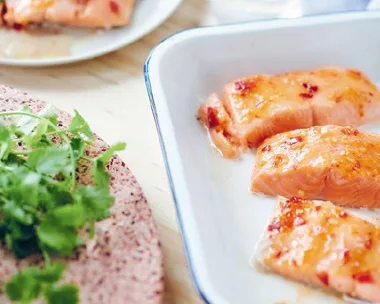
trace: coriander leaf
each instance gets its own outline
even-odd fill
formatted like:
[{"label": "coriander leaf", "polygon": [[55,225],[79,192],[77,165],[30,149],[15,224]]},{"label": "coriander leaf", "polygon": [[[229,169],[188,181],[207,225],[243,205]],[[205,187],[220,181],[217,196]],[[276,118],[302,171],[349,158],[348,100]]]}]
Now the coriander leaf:
[{"label": "coriander leaf", "polygon": [[19,301],[23,303],[28,303],[37,298],[41,291],[41,286],[34,276],[34,272],[36,271],[36,268],[32,267],[26,269],[26,270],[15,275],[6,283],[5,287],[5,291],[8,297],[13,301]]},{"label": "coriander leaf", "polygon": [[59,173],[67,173],[68,169],[70,165],[69,157],[69,153],[67,149],[54,147],[49,147],[47,148],[40,148],[35,150],[31,152],[27,160],[27,165],[31,168],[36,169],[36,171],[42,174],[45,174],[53,176],[57,175]]},{"label": "coriander leaf", "polygon": [[15,219],[21,223],[27,225],[32,225],[33,223],[33,217],[32,215],[27,213],[22,207],[17,205],[17,203],[11,200],[7,200],[9,201],[6,201],[3,207],[3,211],[5,215],[11,218]]},{"label": "coriander leaf", "polygon": [[109,194],[109,188],[105,189],[97,188],[93,186],[79,186],[73,194],[74,198],[78,204],[83,205],[85,212],[86,219],[90,221],[93,220],[100,220],[106,218],[109,214],[109,209],[112,205],[114,201],[114,197]]},{"label": "coriander leaf", "polygon": [[79,291],[77,287],[73,285],[65,284],[67,285],[57,286],[49,286],[44,293],[47,304],[75,304],[79,302]]},{"label": "coriander leaf", "polygon": [[92,169],[92,173],[94,182],[98,187],[105,188],[109,188],[110,183],[110,179],[109,175],[105,170],[105,166],[112,156],[116,151],[121,151],[125,149],[126,145],[125,143],[118,143],[114,145],[113,145],[104,153],[98,157],[96,158],[95,163]]},{"label": "coriander leaf", "polygon": [[126,146],[126,143],[120,142],[111,146],[100,156],[97,159],[102,161],[105,164],[109,161],[113,154],[118,151],[122,151],[125,150]]},{"label": "coriander leaf", "polygon": [[54,250],[63,255],[68,256],[72,253],[76,246],[77,238],[77,230],[73,227],[60,225],[54,221],[54,217],[47,216],[47,218],[41,222],[37,230],[37,233],[40,243],[50,249]]},{"label": "coriander leaf", "polygon": [[[52,124],[56,126],[58,123],[57,115],[54,111],[54,113],[48,113],[47,115],[43,115],[45,118],[49,120]],[[50,132],[56,131],[55,127],[54,129],[51,125],[49,125],[47,131]]]},{"label": "coriander leaf", "polygon": [[26,144],[30,146],[34,146],[41,138],[47,131],[49,123],[50,122],[46,119],[44,118],[40,120],[39,119],[38,123],[33,132],[31,132],[23,137]]},{"label": "coriander leaf", "polygon": [[59,281],[64,271],[65,267],[64,263],[57,262],[55,263],[45,267],[44,269],[38,269],[35,274],[35,278],[41,282],[43,282],[49,284]]},{"label": "coriander leaf", "polygon": [[104,162],[98,159],[97,159],[94,164],[92,170],[93,180],[95,184],[99,187],[104,188],[109,188],[110,184],[110,178],[109,174],[105,171],[105,166]]},{"label": "coriander leaf", "polygon": [[69,131],[74,135],[79,136],[81,134],[85,135],[88,139],[93,140],[95,137],[88,124],[85,120],[79,113],[79,112],[75,110],[75,114],[71,122],[69,127]]},{"label": "coriander leaf", "polygon": [[54,210],[52,214],[54,218],[60,225],[65,226],[80,227],[84,225],[85,221],[85,211],[83,206],[79,204],[74,204],[76,205],[66,205],[59,207]]},{"label": "coriander leaf", "polygon": [[71,140],[70,144],[73,151],[74,159],[75,161],[79,159],[83,154],[85,147],[85,143],[83,139],[79,137],[75,137]]},{"label": "coriander leaf", "polygon": [[13,143],[12,141],[11,134],[7,128],[2,124],[0,122],[0,146],[1,144],[0,151],[0,159],[6,159],[11,151],[13,147]]}]

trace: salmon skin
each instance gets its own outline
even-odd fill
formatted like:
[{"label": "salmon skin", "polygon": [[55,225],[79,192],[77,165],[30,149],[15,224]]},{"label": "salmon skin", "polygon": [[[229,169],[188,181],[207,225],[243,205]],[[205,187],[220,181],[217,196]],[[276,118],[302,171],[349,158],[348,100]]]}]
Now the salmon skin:
[{"label": "salmon skin", "polygon": [[259,244],[255,259],[266,268],[285,277],[308,284],[325,288],[329,288],[343,294],[371,302],[380,303],[380,229],[373,224],[327,201],[313,201],[300,199],[295,197],[288,199],[279,196],[274,213],[267,227],[263,238]]},{"label": "salmon skin", "polygon": [[239,156],[241,150],[256,147],[265,139],[275,134],[301,128],[306,128],[317,125],[358,125],[380,119],[380,94],[376,87],[364,74],[357,70],[338,67],[325,67],[306,71],[297,71],[279,75],[267,75],[259,74],[237,80],[227,84],[224,88],[222,98],[214,93],[201,105],[198,111],[198,116],[209,132],[212,142],[221,153],[228,158],[235,158]]},{"label": "salmon skin", "polygon": [[262,193],[273,196],[282,195],[287,197],[298,196],[309,199],[322,199],[329,200],[339,205],[357,208],[380,208],[380,162],[377,157],[380,153],[380,135],[372,133],[362,132],[351,126],[345,127],[328,125],[290,131],[276,135],[264,141],[258,149],[254,171],[251,180],[251,191],[255,193]]},{"label": "salmon skin", "polygon": [[130,22],[135,0],[5,0],[5,6],[1,9],[2,20],[0,23],[11,25],[25,25],[33,23],[40,23],[47,22],[82,27],[98,27],[107,28],[126,25]]}]

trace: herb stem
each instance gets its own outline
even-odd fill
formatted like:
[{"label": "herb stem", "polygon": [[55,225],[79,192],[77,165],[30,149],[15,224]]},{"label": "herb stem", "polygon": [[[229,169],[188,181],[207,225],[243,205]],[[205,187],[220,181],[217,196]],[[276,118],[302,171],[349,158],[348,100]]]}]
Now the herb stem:
[{"label": "herb stem", "polygon": [[46,267],[50,266],[51,262],[49,255],[46,250],[47,249],[42,249],[42,254],[44,258],[45,262],[45,267]]}]

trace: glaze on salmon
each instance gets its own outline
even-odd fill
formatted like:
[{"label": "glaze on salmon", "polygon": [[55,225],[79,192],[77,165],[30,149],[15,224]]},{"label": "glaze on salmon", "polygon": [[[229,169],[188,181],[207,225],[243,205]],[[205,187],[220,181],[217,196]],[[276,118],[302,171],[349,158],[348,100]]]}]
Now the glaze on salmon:
[{"label": "glaze on salmon", "polygon": [[327,201],[316,201],[304,200],[294,197],[290,199],[279,197],[274,213],[267,227],[257,252],[257,257],[260,263],[270,270],[287,278],[320,287],[332,289],[340,293],[371,302],[380,303],[380,229],[371,223],[340,208]]},{"label": "glaze on salmon", "polygon": [[5,0],[5,10],[3,8],[2,21],[11,26],[18,25],[24,25],[32,23],[39,23],[48,22],[74,26],[87,27],[102,27],[107,28],[127,25],[131,18],[135,0]]},{"label": "glaze on salmon", "polygon": [[359,131],[353,127],[345,127],[328,125],[290,131],[276,135],[264,141],[262,145],[258,147],[255,167],[251,181],[251,192],[260,192],[271,196],[282,195],[287,197],[296,196],[311,199],[322,199],[329,200],[339,205],[359,208],[363,207],[374,208],[380,207],[380,135]]},{"label": "glaze on salmon", "polygon": [[380,118],[380,94],[375,85],[362,73],[356,70],[337,67],[327,67],[308,71],[299,71],[278,75],[266,75],[260,74],[240,79],[227,84],[224,88],[222,98],[214,93],[199,108],[198,115],[201,121],[209,131],[213,143],[225,157],[230,158],[238,157],[240,149],[256,147],[265,139],[275,134],[291,130],[319,125],[333,124],[338,125],[360,125]]}]

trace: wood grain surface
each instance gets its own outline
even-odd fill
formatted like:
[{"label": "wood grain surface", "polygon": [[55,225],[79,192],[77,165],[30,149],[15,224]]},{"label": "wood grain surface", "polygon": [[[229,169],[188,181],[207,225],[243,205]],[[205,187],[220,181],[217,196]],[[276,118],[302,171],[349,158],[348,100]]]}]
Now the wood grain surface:
[{"label": "wood grain surface", "polygon": [[197,26],[211,24],[213,19],[210,8],[205,0],[185,0],[173,16],[153,32],[135,43],[115,52],[89,61],[57,67],[41,68],[30,68],[0,67],[0,83],[7,84],[27,92],[33,96],[47,101],[64,110],[70,112],[75,108],[90,122],[92,129],[106,141],[111,144],[117,141],[125,141],[128,145],[127,150],[120,155],[126,162],[138,180],[150,204],[159,232],[164,254],[166,277],[166,288],[164,303],[201,303],[191,281],[185,258],[172,198],[163,162],[156,131],[143,78],[143,65],[151,49],[164,38],[180,30]]}]

